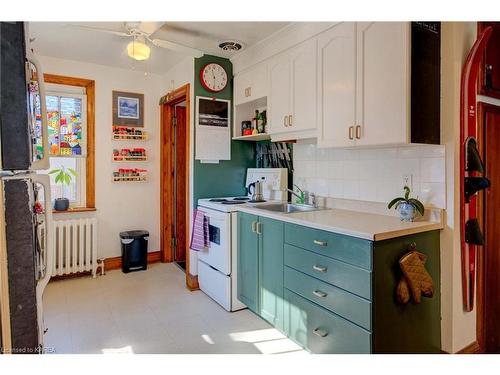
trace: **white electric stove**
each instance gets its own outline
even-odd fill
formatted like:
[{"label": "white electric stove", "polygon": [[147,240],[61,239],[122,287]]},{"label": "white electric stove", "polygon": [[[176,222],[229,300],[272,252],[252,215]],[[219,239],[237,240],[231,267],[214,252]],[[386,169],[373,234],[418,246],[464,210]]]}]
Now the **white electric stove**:
[{"label": "white electric stove", "polygon": [[[238,207],[245,205],[254,205],[263,203],[250,203],[251,196],[241,196],[237,197],[209,198],[198,200],[198,208],[208,216],[209,222],[209,233],[210,245],[207,251],[198,251],[198,278],[200,289],[217,302],[228,311],[236,311],[247,307],[237,299],[237,216]],[[277,168],[249,168],[247,172],[246,187],[252,182],[259,181],[263,183],[263,189],[264,199],[268,201],[287,201],[287,169]]]}]

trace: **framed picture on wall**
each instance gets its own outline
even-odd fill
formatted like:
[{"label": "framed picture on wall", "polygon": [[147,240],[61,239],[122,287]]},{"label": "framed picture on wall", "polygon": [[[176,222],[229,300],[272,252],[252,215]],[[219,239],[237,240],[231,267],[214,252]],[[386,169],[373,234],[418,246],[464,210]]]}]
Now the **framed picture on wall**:
[{"label": "framed picture on wall", "polygon": [[116,91],[112,91],[113,105],[113,126],[119,126],[144,127],[144,94]]}]

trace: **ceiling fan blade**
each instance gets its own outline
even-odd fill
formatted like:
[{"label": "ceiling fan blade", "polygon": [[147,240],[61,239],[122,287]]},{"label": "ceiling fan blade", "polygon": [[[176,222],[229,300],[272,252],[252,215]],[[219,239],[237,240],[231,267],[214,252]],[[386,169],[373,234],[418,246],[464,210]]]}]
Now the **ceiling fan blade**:
[{"label": "ceiling fan blade", "polygon": [[147,35],[149,36],[153,34],[161,28],[165,23],[166,22],[140,22],[138,28]]},{"label": "ceiling fan blade", "polygon": [[200,50],[169,41],[158,39],[152,39],[151,42],[156,46],[163,48],[169,49],[177,52],[184,53],[197,58],[201,57],[205,54]]},{"label": "ceiling fan blade", "polygon": [[69,26],[79,28],[90,30],[98,32],[106,33],[123,37],[130,37],[130,34],[123,32],[114,30],[99,28],[82,25],[74,24],[69,24]]}]

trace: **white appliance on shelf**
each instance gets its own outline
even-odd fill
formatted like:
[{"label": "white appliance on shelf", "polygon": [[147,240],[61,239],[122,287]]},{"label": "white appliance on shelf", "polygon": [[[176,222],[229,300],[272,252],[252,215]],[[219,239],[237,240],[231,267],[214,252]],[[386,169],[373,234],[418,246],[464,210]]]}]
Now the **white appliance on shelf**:
[{"label": "white appliance on shelf", "polygon": [[[213,299],[228,311],[236,311],[247,307],[237,299],[237,215],[238,207],[251,204],[247,195],[242,197],[210,198],[198,199],[198,208],[208,216],[209,222],[209,235],[210,245],[208,250],[198,252],[198,278],[200,289]],[[248,168],[245,187],[251,183],[257,181],[263,182],[263,192],[265,200],[282,201],[287,201],[288,172],[286,168]]]}]

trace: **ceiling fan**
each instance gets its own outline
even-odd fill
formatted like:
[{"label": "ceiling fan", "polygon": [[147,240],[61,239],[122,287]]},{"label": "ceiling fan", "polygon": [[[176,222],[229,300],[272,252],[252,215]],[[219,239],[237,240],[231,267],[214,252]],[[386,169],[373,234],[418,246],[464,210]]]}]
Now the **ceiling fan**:
[{"label": "ceiling fan", "polygon": [[150,48],[146,43],[146,41],[157,47],[163,48],[182,53],[198,58],[205,54],[200,50],[177,43],[160,39],[152,38],[152,35],[158,31],[166,22],[124,22],[124,31],[120,31],[100,28],[76,24],[69,24],[72,26],[96,31],[133,39],[128,43],[127,48],[128,55],[135,60],[147,60],[150,56]]}]

